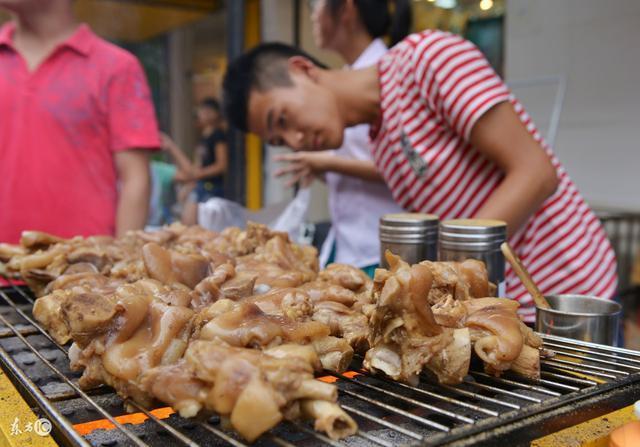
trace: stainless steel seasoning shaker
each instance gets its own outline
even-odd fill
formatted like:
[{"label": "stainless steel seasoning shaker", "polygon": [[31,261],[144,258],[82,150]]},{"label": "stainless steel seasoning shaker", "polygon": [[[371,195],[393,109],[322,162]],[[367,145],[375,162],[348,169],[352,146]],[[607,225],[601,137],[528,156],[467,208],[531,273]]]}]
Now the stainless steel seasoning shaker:
[{"label": "stainless steel seasoning shaker", "polygon": [[381,216],[379,224],[380,252],[380,267],[388,268],[384,254],[387,249],[409,263],[414,264],[424,260],[434,261],[437,259],[438,217],[433,215],[420,213],[400,213],[396,214],[388,214]]},{"label": "stainless steel seasoning shaker", "polygon": [[498,220],[480,219],[456,219],[440,222],[438,254],[438,261],[461,261],[471,258],[483,261],[487,268],[490,281],[497,285],[498,291],[498,296],[505,297],[505,260],[499,246],[506,240],[507,234],[506,223]]}]

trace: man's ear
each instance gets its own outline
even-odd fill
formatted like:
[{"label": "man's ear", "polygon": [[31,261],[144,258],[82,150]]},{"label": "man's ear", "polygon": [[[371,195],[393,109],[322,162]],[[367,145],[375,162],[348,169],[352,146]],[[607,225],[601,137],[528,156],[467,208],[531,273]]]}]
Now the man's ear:
[{"label": "man's ear", "polygon": [[288,59],[288,69],[291,74],[301,74],[307,77],[314,82],[317,82],[320,68],[312,62],[307,58],[303,56],[293,56]]}]

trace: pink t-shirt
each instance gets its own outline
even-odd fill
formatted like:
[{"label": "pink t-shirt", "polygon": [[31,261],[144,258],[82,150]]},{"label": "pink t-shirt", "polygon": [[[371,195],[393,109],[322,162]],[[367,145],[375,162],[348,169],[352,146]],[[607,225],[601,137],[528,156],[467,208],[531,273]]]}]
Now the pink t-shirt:
[{"label": "pink t-shirt", "polygon": [[97,234],[113,234],[115,230],[115,216],[118,195],[114,153],[136,148],[157,149],[160,144],[156,119],[148,85],[141,67],[136,58],[128,52],[97,37],[86,25],[82,25],[68,40],[58,46],[35,71],[29,72],[24,60],[11,44],[15,25],[10,23],[0,30],[0,242],[17,243],[22,230],[42,230],[64,237]]}]

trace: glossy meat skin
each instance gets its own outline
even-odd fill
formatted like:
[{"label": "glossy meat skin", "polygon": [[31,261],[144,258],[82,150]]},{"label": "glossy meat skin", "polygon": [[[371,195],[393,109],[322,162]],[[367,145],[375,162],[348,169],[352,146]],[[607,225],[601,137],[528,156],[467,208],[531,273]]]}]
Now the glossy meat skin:
[{"label": "glossy meat skin", "polygon": [[[84,371],[78,383],[87,389],[103,383],[114,387],[121,396],[129,397],[146,406],[151,406],[154,400],[160,400],[171,405],[185,417],[192,417],[205,408],[229,416],[232,426],[246,439],[251,441],[283,419],[307,416],[315,418],[315,425],[335,439],[353,434],[356,428],[355,422],[337,406],[335,386],[316,381],[312,374],[321,368],[323,355],[340,362],[335,353],[341,349],[352,349],[344,340],[338,339],[331,344],[327,325],[313,321],[297,322],[282,316],[267,315],[253,302],[221,299],[197,313],[188,307],[191,302],[188,290],[171,288],[150,279],[120,286],[110,298],[87,294],[69,294],[62,303],[62,315],[74,343],[70,351],[73,369]],[[317,399],[327,403],[314,403]]]},{"label": "glossy meat skin", "polygon": [[[200,231],[166,229],[154,234],[139,234],[128,265],[95,266],[105,259],[80,251],[74,264],[59,255],[70,247],[60,247],[48,254],[46,259],[35,259],[38,269],[57,259],[66,261],[65,271],[49,281],[45,288],[47,293],[35,302],[34,315],[60,343],[73,342],[70,351],[72,368],[83,372],[78,384],[87,389],[106,383],[120,394],[148,407],[157,399],[172,404],[183,416],[194,416],[203,409],[216,411],[229,417],[232,425],[246,440],[252,440],[284,418],[313,418],[317,428],[335,439],[352,434],[356,428],[355,422],[336,405],[336,387],[313,379],[313,373],[322,369],[342,371],[352,362],[353,350],[346,340],[332,336],[329,325],[313,319],[315,305],[303,289],[274,289],[265,294],[255,294],[257,275],[243,268],[250,261],[293,271],[297,285],[317,277],[315,253],[290,244],[285,236],[254,226],[250,232],[229,231],[226,236],[216,235],[212,242],[199,239]],[[220,252],[221,248],[243,254],[238,258]],[[217,366],[207,362],[221,355],[225,358]],[[26,257],[25,250],[13,250],[14,254]],[[338,293],[354,295],[350,290],[342,289]]]},{"label": "glossy meat skin", "polygon": [[411,266],[388,252],[387,259],[391,270],[377,269],[374,281],[374,294],[375,306],[369,318],[371,348],[366,355],[364,365],[373,371],[380,371],[397,380],[415,383],[419,374],[425,369],[431,371],[442,383],[459,383],[467,373],[472,350],[484,363],[486,372],[498,376],[508,369],[532,379],[539,379],[541,339],[522,322],[517,314],[518,303],[507,299],[476,296],[492,291],[485,269],[475,261],[456,263],[424,262]]},{"label": "glossy meat skin", "polygon": [[[438,325],[428,303],[428,296],[433,283],[431,269],[424,265],[418,264],[410,266],[398,257],[388,253],[387,258],[391,270],[377,269],[374,281],[374,295],[375,307],[369,320],[370,332],[369,343],[371,347],[366,354],[364,363],[365,367],[373,371],[380,371],[394,379],[415,384],[423,368],[440,367],[436,374],[447,382],[453,382],[460,377],[464,377],[467,372],[470,346],[464,339],[464,332],[454,338],[454,330]],[[449,371],[443,368],[443,362],[437,360],[437,356],[452,344],[458,347],[451,353],[464,360],[455,362],[461,370]]]},{"label": "glossy meat skin", "polygon": [[291,418],[304,414],[314,418],[316,426],[335,440],[355,433],[357,425],[336,403],[337,391],[334,386],[315,380],[313,374],[317,361],[311,348],[305,348],[295,345],[283,345],[263,351],[233,347],[220,342],[199,340],[191,343],[183,359],[174,365],[157,367],[146,372],[142,379],[143,386],[155,397],[173,406],[185,417],[191,417],[204,408],[229,416],[231,424],[247,441],[252,442],[286,417]]},{"label": "glossy meat skin", "polygon": [[518,302],[508,299],[487,297],[463,301],[447,300],[431,307],[439,324],[448,327],[469,329],[475,353],[484,363],[486,372],[497,376],[507,370],[512,370],[523,376],[538,380],[540,373],[540,367],[539,362],[542,339],[523,323],[517,315]]},{"label": "glossy meat skin", "polygon": [[244,438],[251,441],[283,419],[313,418],[316,428],[337,439],[354,432],[356,425],[335,402],[335,387],[313,380],[313,374],[324,369],[339,372],[348,368],[355,352],[364,355],[364,368],[414,385],[422,374],[431,374],[441,383],[460,383],[466,376],[472,354],[483,360],[487,372],[498,376],[508,369],[534,379],[538,377],[541,340],[517,318],[515,302],[489,297],[494,289],[481,262],[470,260],[459,263],[422,262],[413,266],[388,253],[389,270],[378,269],[373,281],[355,267],[336,263],[319,272],[315,249],[292,244],[287,235],[253,223],[244,230],[234,227],[219,233],[176,224],[152,233],[133,232],[120,239],[95,237],[64,240],[40,233],[25,234],[23,246],[0,246],[2,270],[25,278],[38,295],[32,313],[60,344],[73,342],[69,351],[72,367],[83,373],[78,384],[88,389],[105,383],[144,406],[153,406],[157,400],[173,406],[182,416],[191,417],[202,411],[215,411],[225,416]]}]

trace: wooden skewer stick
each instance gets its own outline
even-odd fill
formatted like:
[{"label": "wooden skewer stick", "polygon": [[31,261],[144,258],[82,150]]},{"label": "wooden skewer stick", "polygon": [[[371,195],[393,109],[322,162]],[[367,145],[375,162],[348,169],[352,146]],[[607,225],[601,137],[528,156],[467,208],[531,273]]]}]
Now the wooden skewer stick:
[{"label": "wooden skewer stick", "polygon": [[503,254],[512,267],[519,278],[527,290],[532,296],[537,307],[547,309],[551,308],[547,301],[533,281],[530,275],[508,243],[504,242],[500,247]]}]

